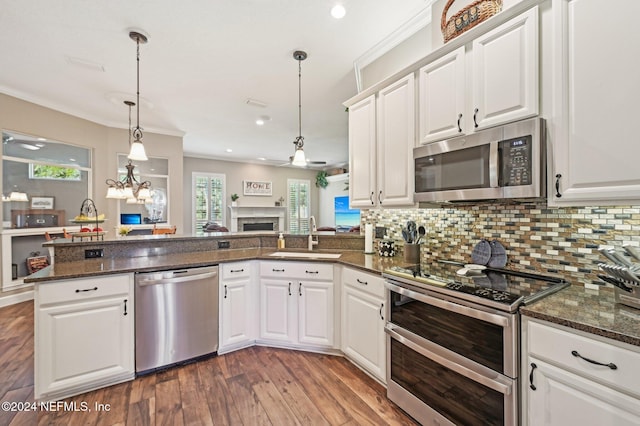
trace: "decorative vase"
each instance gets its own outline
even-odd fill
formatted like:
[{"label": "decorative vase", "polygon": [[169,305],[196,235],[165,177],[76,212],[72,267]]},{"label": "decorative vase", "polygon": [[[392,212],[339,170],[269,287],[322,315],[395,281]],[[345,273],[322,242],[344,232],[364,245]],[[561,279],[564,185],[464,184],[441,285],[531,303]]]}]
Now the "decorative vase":
[{"label": "decorative vase", "polygon": [[232,201],[231,204],[232,207],[237,207],[237,201]]}]

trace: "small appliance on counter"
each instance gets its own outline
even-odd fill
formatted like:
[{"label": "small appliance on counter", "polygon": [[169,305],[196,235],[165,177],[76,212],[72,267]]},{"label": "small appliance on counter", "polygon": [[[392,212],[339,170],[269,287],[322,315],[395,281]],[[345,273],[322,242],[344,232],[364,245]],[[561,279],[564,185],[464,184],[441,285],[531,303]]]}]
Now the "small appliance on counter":
[{"label": "small appliance on counter", "polygon": [[616,302],[634,308],[640,309],[640,262],[640,253],[636,248],[629,246],[622,246],[628,257],[624,253],[612,248],[600,248],[599,252],[613,263],[601,263],[597,266],[606,274],[599,274],[598,278],[614,286],[615,298]]}]

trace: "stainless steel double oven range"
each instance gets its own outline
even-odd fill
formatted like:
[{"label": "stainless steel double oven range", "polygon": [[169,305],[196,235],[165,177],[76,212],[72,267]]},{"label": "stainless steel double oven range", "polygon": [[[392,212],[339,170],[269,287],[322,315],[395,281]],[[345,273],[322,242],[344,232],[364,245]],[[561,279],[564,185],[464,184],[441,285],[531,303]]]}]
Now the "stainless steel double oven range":
[{"label": "stainless steel double oven range", "polygon": [[393,267],[384,272],[389,300],[385,330],[387,334],[387,396],[423,425],[517,425],[519,421],[518,399],[520,304],[530,303],[569,284],[556,278],[499,269],[487,270],[472,276],[461,276],[456,273],[463,265],[455,262],[435,261],[431,264],[407,268]]}]

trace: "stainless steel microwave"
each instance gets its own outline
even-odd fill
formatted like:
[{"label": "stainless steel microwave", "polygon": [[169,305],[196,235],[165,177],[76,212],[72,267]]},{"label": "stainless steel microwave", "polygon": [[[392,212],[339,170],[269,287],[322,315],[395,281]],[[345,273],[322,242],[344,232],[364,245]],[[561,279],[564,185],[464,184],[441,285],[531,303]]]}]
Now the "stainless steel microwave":
[{"label": "stainless steel microwave", "polygon": [[538,198],[546,196],[546,183],[545,124],[542,118],[534,118],[476,132],[471,134],[428,144],[414,149],[415,175],[415,187],[414,202],[440,202],[519,198]]}]

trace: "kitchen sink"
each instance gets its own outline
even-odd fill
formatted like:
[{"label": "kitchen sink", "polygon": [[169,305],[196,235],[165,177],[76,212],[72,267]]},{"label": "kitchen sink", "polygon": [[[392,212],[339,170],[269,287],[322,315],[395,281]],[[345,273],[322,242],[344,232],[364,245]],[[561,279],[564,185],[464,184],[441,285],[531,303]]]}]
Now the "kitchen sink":
[{"label": "kitchen sink", "polygon": [[329,253],[307,252],[290,252],[275,252],[270,254],[269,256],[278,257],[306,258],[321,259],[335,259],[339,258],[342,254],[334,253]]}]

